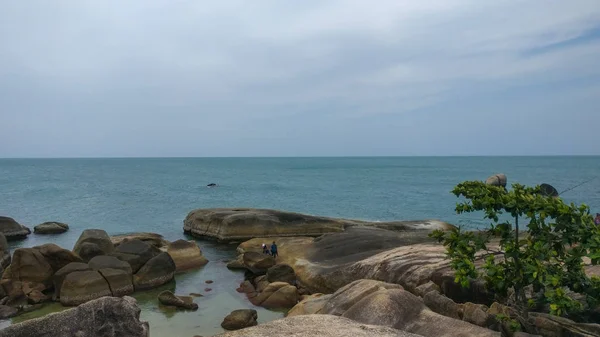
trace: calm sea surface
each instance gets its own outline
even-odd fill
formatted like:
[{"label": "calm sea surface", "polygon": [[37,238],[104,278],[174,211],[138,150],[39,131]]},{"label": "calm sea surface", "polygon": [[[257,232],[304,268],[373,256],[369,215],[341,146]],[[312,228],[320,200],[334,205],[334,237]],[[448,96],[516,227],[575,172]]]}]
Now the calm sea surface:
[{"label": "calm sea surface", "polygon": [[[101,228],[112,234],[146,231],[160,233],[170,240],[182,238],[183,219],[191,209],[211,207],[250,207],[279,209],[320,215],[380,221],[397,220],[439,219],[455,224],[484,227],[484,222],[475,215],[458,216],[454,213],[455,197],[449,192],[458,183],[465,180],[484,180],[487,176],[499,172],[507,174],[509,183],[535,184],[548,183],[562,191],[593,178],[597,178],[562,195],[567,202],[587,203],[594,212],[600,212],[600,157],[401,157],[379,158],[201,158],[147,159],[0,159],[0,215],[11,216],[21,223],[32,227],[44,221],[59,221],[69,223],[70,232],[56,236],[31,235],[24,241],[12,243],[12,248],[25,247],[51,242],[70,249],[85,228]],[[243,273],[228,271],[224,263],[235,255],[235,247],[198,241],[202,250],[211,262],[201,270],[177,276],[176,282],[166,286],[180,294],[199,292],[206,296],[195,299],[201,308],[195,312],[173,312],[158,308],[156,296],[162,289],[136,294],[142,308],[142,318],[150,322],[152,336],[200,335],[207,336],[220,332],[220,321],[232,310],[254,306],[234,290],[243,279]],[[282,317],[282,313],[258,309],[260,322]],[[53,304],[41,311],[14,319],[15,323],[47,312],[59,310],[60,306]],[[214,281],[211,291],[205,291],[209,279]],[[219,183],[219,188],[206,188],[207,183]],[[12,321],[0,322],[0,328]]]}]

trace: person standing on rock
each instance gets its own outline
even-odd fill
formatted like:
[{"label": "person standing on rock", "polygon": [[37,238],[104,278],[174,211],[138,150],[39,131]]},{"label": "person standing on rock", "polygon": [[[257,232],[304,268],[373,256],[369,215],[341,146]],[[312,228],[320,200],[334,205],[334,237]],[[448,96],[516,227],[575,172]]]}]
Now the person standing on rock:
[{"label": "person standing on rock", "polygon": [[266,244],[264,242],[262,245],[263,253],[268,255],[272,255],[271,254]]},{"label": "person standing on rock", "polygon": [[271,255],[275,258],[277,258],[278,254],[277,246],[274,240],[271,246]]}]

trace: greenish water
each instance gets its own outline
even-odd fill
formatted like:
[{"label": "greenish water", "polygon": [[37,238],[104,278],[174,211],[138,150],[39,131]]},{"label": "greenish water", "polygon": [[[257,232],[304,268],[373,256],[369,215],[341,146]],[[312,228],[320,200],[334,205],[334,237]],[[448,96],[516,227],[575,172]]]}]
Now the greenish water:
[{"label": "greenish water", "polygon": [[[550,183],[561,191],[598,176],[600,169],[600,157],[427,157],[369,158],[182,158],[124,159],[0,159],[0,215],[11,216],[21,223],[32,227],[44,221],[59,221],[68,223],[71,228],[67,233],[53,236],[30,235],[26,240],[10,244],[12,248],[33,246],[49,242],[71,249],[83,230],[89,228],[102,228],[112,235],[134,232],[155,232],[172,241],[184,237],[182,230],[183,220],[190,210],[203,207],[243,207],[272,208],[328,216],[362,219],[372,221],[434,219],[472,227],[481,227],[486,225],[477,215],[455,215],[454,208],[457,199],[449,192],[458,182],[475,179],[482,180],[493,173],[502,172],[508,175],[509,183],[517,182],[527,184]],[[142,319],[149,321],[152,336],[208,336],[221,332],[220,322],[231,310],[255,307],[235,290],[243,279],[243,273],[230,271],[224,263],[235,256],[235,246],[197,241],[210,262],[204,268],[176,276],[176,281],[166,286],[182,296],[195,292],[205,295],[195,299],[200,309],[194,312],[172,311],[159,307],[156,297],[162,288],[135,294],[142,308]],[[594,212],[600,212],[600,179],[595,179],[563,195],[567,202],[587,203]],[[0,321],[0,327],[61,309],[59,305],[51,304],[38,311],[25,314],[12,320]],[[282,313],[256,308],[261,322],[283,317]],[[211,182],[220,184],[218,188],[205,188]],[[213,280],[214,284],[206,285],[205,280]]]}]

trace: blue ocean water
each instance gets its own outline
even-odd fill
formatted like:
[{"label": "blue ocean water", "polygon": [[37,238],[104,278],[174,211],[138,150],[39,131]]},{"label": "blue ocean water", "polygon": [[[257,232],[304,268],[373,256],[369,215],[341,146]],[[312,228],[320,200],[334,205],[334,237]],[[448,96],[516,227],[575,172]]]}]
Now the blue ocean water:
[{"label": "blue ocean water", "polygon": [[[457,198],[449,192],[458,183],[465,180],[483,180],[491,174],[502,172],[508,176],[509,183],[535,184],[550,183],[561,192],[590,179],[596,178],[562,195],[567,202],[587,203],[595,213],[600,211],[600,157],[378,157],[374,158],[179,158],[145,159],[0,159],[0,215],[9,216],[30,227],[45,221],[60,221],[70,224],[70,231],[54,236],[30,235],[26,240],[11,243],[12,248],[34,246],[51,241],[70,250],[84,228],[103,228],[111,235],[139,231],[160,233],[170,240],[183,238],[183,219],[192,209],[211,207],[254,207],[279,209],[319,215],[379,221],[436,219],[472,227],[485,226],[485,222],[477,215],[455,215],[454,208]],[[233,310],[252,306],[236,288],[243,279],[243,273],[230,271],[225,266],[227,261],[235,256],[235,246],[198,241],[210,263],[200,270],[177,276],[173,290],[178,294],[199,292],[205,295],[196,300],[200,307],[198,312],[169,312],[157,306],[156,296],[161,289],[135,294],[142,308],[142,319],[149,320],[152,336],[195,335],[209,336],[221,332],[220,323],[223,317]],[[14,322],[62,309],[59,304],[52,304],[43,310],[13,319]],[[259,322],[276,319],[284,314],[254,307],[259,311]],[[213,280],[212,291],[205,291],[207,279]],[[207,183],[218,183],[218,188],[206,188]],[[0,322],[0,328],[12,322]]]}]

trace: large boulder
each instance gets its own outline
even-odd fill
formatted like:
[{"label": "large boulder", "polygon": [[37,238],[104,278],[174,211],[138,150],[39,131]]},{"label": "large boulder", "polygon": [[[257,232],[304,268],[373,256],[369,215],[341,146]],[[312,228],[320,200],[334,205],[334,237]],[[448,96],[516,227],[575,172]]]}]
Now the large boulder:
[{"label": "large boulder", "polygon": [[137,239],[123,240],[111,255],[130,264],[134,273],[136,272],[151,259],[161,253],[159,249],[144,241]]},{"label": "large boulder", "polygon": [[45,222],[43,223],[38,225],[34,227],[34,233],[37,234],[60,234],[65,232],[69,230],[69,226],[67,224],[58,222]]},{"label": "large boulder", "polygon": [[55,291],[54,296],[55,299],[60,298],[60,291],[65,278],[69,274],[74,272],[83,271],[92,271],[88,264],[79,262],[72,262],[67,265],[56,272],[53,277],[53,282]]},{"label": "large boulder", "polygon": [[6,237],[1,233],[0,234],[0,277],[1,277],[4,269],[9,265],[10,265],[11,259],[10,251]]},{"label": "large boulder", "polygon": [[126,271],[122,269],[103,268],[98,270],[98,271],[104,278],[108,284],[110,290],[112,295],[118,297],[131,294],[134,292],[134,287],[132,281],[132,275],[130,271]]},{"label": "large boulder", "polygon": [[425,305],[433,311],[443,315],[449,317],[457,319],[461,319],[459,312],[459,305],[447,297],[439,293],[438,291],[432,290],[423,296],[423,300]]},{"label": "large boulder", "polygon": [[93,258],[93,257],[106,254],[100,247],[100,246],[94,243],[88,242],[82,242],[78,247],[77,254],[81,257],[83,261],[87,262]]},{"label": "large boulder", "polygon": [[249,270],[255,274],[264,274],[267,270],[275,265],[275,259],[271,256],[266,254],[255,252],[245,252],[242,257],[245,268]]},{"label": "large boulder", "polygon": [[266,277],[269,282],[285,282],[290,284],[295,285],[296,281],[296,276],[294,271],[292,267],[286,264],[277,264],[267,270]]},{"label": "large boulder", "polygon": [[25,239],[31,232],[31,231],[28,227],[21,225],[16,221],[12,218],[3,216],[0,216],[0,232],[5,236],[8,241]]},{"label": "large boulder", "polygon": [[257,311],[252,309],[240,309],[238,310],[233,310],[230,314],[226,316],[221,324],[221,327],[226,330],[237,330],[257,325]]},{"label": "large boulder", "polygon": [[577,323],[571,320],[565,318],[543,313],[530,312],[529,314],[528,323],[533,326],[537,331],[537,333],[543,336],[556,337],[568,336],[571,337],[583,337],[600,336],[600,324],[588,323]]},{"label": "large boulder", "polygon": [[10,279],[14,281],[26,281],[46,284],[50,285],[52,276],[54,273],[52,267],[40,252],[40,251],[34,248],[19,248],[14,251],[11,264],[5,271],[2,278],[5,279]]},{"label": "large boulder", "polygon": [[83,231],[75,245],[73,251],[80,256],[85,260],[81,253],[83,243],[90,243],[94,244],[106,255],[114,251],[114,246],[111,240],[106,231],[99,229],[87,229]]},{"label": "large boulder", "polygon": [[72,306],[79,305],[88,301],[105,296],[112,296],[112,293],[106,279],[97,271],[77,271],[68,274],[63,281],[60,292],[60,303],[66,306]]},{"label": "large boulder", "polygon": [[75,262],[83,262],[81,258],[70,251],[60,247],[55,244],[50,243],[39,246],[33,247],[33,248],[38,250],[50,265],[55,273],[59,270],[70,263]]},{"label": "large boulder", "polygon": [[135,299],[128,297],[119,298],[113,297],[104,297],[86,303],[74,308],[56,313],[46,315],[40,318],[31,319],[21,323],[12,325],[0,330],[0,337],[64,337],[68,336],[77,337],[115,337],[119,336],[140,337],[149,337],[149,323],[140,321],[140,310]]},{"label": "large boulder", "polygon": [[174,261],[178,272],[200,267],[205,265],[209,262],[203,255],[196,242],[193,240],[188,241],[180,239],[169,244],[167,251]]},{"label": "large boulder", "polygon": [[502,187],[506,187],[507,183],[507,178],[505,174],[500,173],[491,176],[486,179],[485,183],[489,185]]},{"label": "large boulder", "polygon": [[232,208],[219,208],[215,209],[198,209],[190,212],[184,221],[184,232],[200,238],[210,238],[226,242],[248,240],[255,237],[267,238],[272,237],[287,237],[294,236],[315,237],[328,233],[336,233],[343,232],[346,228],[354,226],[370,226],[402,231],[427,229],[448,228],[448,224],[436,220],[416,221],[399,221],[380,223],[367,222],[358,220],[339,219],[266,209]]},{"label": "large boulder", "polygon": [[285,318],[235,331],[231,331],[220,334],[214,337],[254,337],[277,336],[312,337],[320,336],[327,337],[332,336],[373,337],[419,337],[418,335],[386,327],[362,324],[345,318],[329,315],[309,315],[305,316],[298,316]]},{"label": "large boulder", "polygon": [[168,253],[164,252],[149,260],[134,276],[133,279],[135,289],[138,290],[153,288],[167,283],[173,279],[176,269],[175,263]]},{"label": "large boulder", "polygon": [[172,293],[171,291],[165,290],[158,295],[158,299],[161,304],[168,306],[173,306],[184,309],[189,310],[197,310],[198,306],[193,300],[192,296],[178,296]]},{"label": "large boulder", "polygon": [[129,263],[120,260],[113,256],[109,256],[102,255],[92,258],[88,263],[88,264],[92,270],[98,270],[108,268],[121,270],[130,275],[132,275],[132,269]]},{"label": "large boulder", "polygon": [[340,289],[332,295],[326,301],[316,313],[321,314],[331,314],[344,317],[365,324],[386,326],[409,332],[426,337],[465,337],[470,336],[493,337],[500,337],[500,333],[471,324],[466,322],[441,315],[432,311],[425,306],[422,299],[394,284],[388,284],[371,280],[358,280]]},{"label": "large boulder", "polygon": [[319,294],[321,293],[307,296],[304,298],[287,313],[287,317],[302,315],[308,315],[315,314],[321,311],[323,307],[329,300],[332,295],[330,294]]},{"label": "large boulder", "polygon": [[164,239],[162,235],[154,233],[140,232],[136,233],[123,234],[111,236],[111,240],[115,247],[119,246],[124,242],[134,240],[138,240],[146,243],[156,248],[161,248],[165,247],[170,243]]},{"label": "large boulder", "polygon": [[249,298],[252,303],[269,309],[287,309],[291,308],[297,304],[299,297],[297,288],[285,282],[275,282],[271,283],[254,298]]}]

